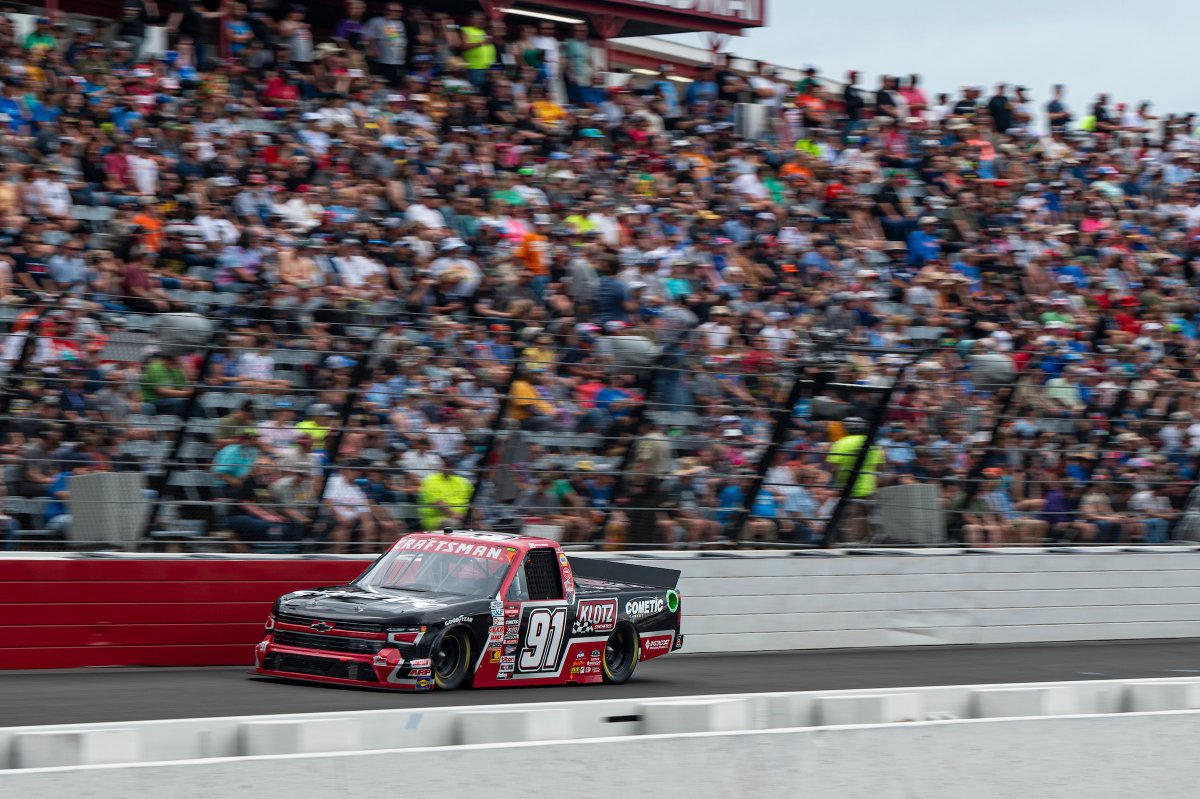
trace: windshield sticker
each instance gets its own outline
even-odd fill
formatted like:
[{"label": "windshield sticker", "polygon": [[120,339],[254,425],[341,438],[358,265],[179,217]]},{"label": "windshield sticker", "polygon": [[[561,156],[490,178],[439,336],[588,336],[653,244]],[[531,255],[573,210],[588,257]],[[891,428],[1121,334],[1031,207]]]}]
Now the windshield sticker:
[{"label": "windshield sticker", "polygon": [[507,563],[511,561],[511,555],[502,547],[430,537],[422,538],[409,537],[398,542],[397,549],[408,551],[423,551],[453,554],[462,556],[483,558]]}]

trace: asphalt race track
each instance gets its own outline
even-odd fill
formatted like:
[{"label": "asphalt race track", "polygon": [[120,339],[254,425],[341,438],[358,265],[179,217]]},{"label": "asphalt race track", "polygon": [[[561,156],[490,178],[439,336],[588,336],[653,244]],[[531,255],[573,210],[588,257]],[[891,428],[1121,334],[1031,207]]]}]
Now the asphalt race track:
[{"label": "asphalt race track", "polygon": [[634,678],[624,686],[579,686],[410,694],[278,682],[250,677],[246,668],[106,669],[0,672],[0,727],[50,724],[444,706],[779,691],[1134,678],[1177,677],[1200,674],[1200,641],[1175,640],[1026,646],[817,651],[773,654],[672,656],[640,665]]}]

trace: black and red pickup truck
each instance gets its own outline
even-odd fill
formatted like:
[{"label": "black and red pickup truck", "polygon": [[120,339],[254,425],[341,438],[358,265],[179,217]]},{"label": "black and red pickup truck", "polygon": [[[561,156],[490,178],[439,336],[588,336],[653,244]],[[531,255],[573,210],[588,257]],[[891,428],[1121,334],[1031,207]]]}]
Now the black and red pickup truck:
[{"label": "black and red pickup truck", "polygon": [[553,540],[497,533],[447,530],[441,533],[416,533],[403,537],[354,581],[346,585],[289,593],[276,601],[255,654],[256,673],[281,678],[403,690],[420,690],[578,683],[623,683],[631,677],[638,663],[682,648],[678,571],[593,558],[568,557]]}]

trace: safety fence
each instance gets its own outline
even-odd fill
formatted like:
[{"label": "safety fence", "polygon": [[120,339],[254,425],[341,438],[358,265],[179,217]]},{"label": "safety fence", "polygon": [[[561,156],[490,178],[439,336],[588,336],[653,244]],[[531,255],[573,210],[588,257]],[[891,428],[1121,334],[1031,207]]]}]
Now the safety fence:
[{"label": "safety fence", "polygon": [[537,532],[579,548],[752,548],[872,545],[1161,543],[1194,539],[1200,515],[1189,502],[1200,451],[1193,352],[1160,340],[1085,353],[1067,338],[1016,342],[1011,351],[978,342],[942,343],[943,329],[896,324],[898,343],[846,340],[802,317],[751,330],[722,323],[600,326],[547,318],[531,306],[529,319],[413,313],[400,301],[307,303],[295,295],[263,300],[234,292],[171,290],[156,313],[119,312],[74,298],[0,307],[5,390],[0,397],[0,453],[5,462],[4,545],[10,548],[152,547],[204,551],[311,552],[373,551],[406,531],[451,525]]}]

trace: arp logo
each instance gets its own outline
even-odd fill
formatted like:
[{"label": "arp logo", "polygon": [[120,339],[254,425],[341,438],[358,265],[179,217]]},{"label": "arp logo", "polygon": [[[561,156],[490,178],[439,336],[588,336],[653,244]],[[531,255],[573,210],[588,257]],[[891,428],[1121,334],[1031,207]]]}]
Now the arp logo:
[{"label": "arp logo", "polygon": [[578,603],[576,622],[590,625],[591,632],[612,632],[615,628],[617,617],[617,599],[608,599],[606,600],[583,600]]}]

